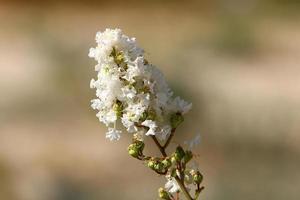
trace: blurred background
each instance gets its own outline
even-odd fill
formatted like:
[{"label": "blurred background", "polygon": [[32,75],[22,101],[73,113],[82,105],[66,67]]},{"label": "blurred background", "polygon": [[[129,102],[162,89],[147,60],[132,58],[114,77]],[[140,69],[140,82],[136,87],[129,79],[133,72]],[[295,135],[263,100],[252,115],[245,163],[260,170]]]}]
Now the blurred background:
[{"label": "blurred background", "polygon": [[[157,198],[157,188],[164,185],[166,179],[155,175],[140,162],[128,157],[126,149],[130,141],[130,135],[124,134],[120,141],[112,143],[105,139],[105,126],[99,123],[89,102],[96,95],[89,87],[89,80],[97,75],[94,71],[95,62],[87,57],[88,49],[95,44],[94,38],[96,31],[118,27],[124,30],[127,35],[136,37],[139,43],[146,51],[146,57],[163,71],[170,85],[177,94],[192,102],[194,107],[186,117],[186,122],[178,130],[174,142],[180,142],[192,138],[195,133],[201,133],[201,144],[195,151],[203,173],[205,189],[199,198],[205,200],[266,200],[300,200],[300,2],[296,0],[191,0],[103,1],[55,0],[37,1],[6,0],[0,2],[0,161],[0,200],[152,200]],[[150,147],[150,139],[147,151],[159,153]]]}]

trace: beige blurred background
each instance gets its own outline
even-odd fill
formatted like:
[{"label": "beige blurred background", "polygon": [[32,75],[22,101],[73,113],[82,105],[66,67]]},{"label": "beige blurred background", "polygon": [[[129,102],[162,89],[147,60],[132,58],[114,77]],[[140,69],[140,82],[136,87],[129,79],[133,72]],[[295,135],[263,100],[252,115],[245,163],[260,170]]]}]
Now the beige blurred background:
[{"label": "beige blurred background", "polygon": [[[111,27],[121,27],[127,35],[137,37],[139,44],[147,51],[147,57],[163,71],[170,85],[177,93],[193,103],[194,109],[186,116],[186,122],[177,132],[174,142],[181,142],[192,137],[196,133],[201,133],[202,141],[196,152],[200,155],[198,159],[205,178],[204,183],[206,188],[201,195],[201,200],[283,200],[300,200],[300,3],[296,0],[196,0],[100,1],[87,2],[66,0],[62,1],[8,1],[0,1],[0,200],[157,200],[157,188],[165,183],[165,179],[154,174],[141,163],[129,157],[126,150],[132,136],[124,134],[121,141],[112,143],[104,139],[105,127],[99,123],[89,102],[94,96],[94,91],[89,89],[89,80],[97,75],[94,71],[95,62],[87,57],[88,49],[95,45],[94,38],[96,31]],[[153,143],[149,140],[148,148]]]}]

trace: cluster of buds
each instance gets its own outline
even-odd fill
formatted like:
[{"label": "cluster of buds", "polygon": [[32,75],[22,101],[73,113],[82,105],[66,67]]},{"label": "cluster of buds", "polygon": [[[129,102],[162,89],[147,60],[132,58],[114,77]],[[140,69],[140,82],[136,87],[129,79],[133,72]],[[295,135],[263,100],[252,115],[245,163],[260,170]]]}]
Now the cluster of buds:
[{"label": "cluster of buds", "polygon": [[168,170],[171,166],[172,164],[170,158],[166,157],[168,158],[155,158],[154,157],[150,158],[147,162],[147,166],[151,169],[153,170],[159,174],[166,174]]}]

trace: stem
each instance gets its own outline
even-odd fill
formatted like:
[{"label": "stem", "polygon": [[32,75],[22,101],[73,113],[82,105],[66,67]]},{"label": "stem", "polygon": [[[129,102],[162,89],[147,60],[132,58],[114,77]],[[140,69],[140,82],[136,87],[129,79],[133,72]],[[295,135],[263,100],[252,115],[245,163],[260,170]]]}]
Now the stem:
[{"label": "stem", "polygon": [[153,134],[152,136],[151,136],[155,143],[159,149],[161,153],[164,157],[167,157],[167,155],[165,151],[165,148],[162,146],[160,144],[157,139]]},{"label": "stem", "polygon": [[175,179],[179,185],[183,193],[188,200],[193,200],[193,199],[188,192],[185,186],[184,185],[184,184],[178,176],[176,176]]},{"label": "stem", "polygon": [[165,150],[167,148],[173,137],[176,129],[174,127],[171,131],[171,133],[166,142],[164,146],[163,147]]}]

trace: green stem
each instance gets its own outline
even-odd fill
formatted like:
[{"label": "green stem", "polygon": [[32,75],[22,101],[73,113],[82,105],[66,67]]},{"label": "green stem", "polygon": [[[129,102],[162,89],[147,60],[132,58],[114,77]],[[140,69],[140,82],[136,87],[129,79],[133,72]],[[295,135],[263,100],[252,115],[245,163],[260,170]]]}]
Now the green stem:
[{"label": "green stem", "polygon": [[184,185],[184,184],[178,176],[176,176],[175,179],[180,187],[182,192],[183,192],[184,196],[189,200],[193,200],[193,199],[189,193],[188,192],[185,186]]}]

